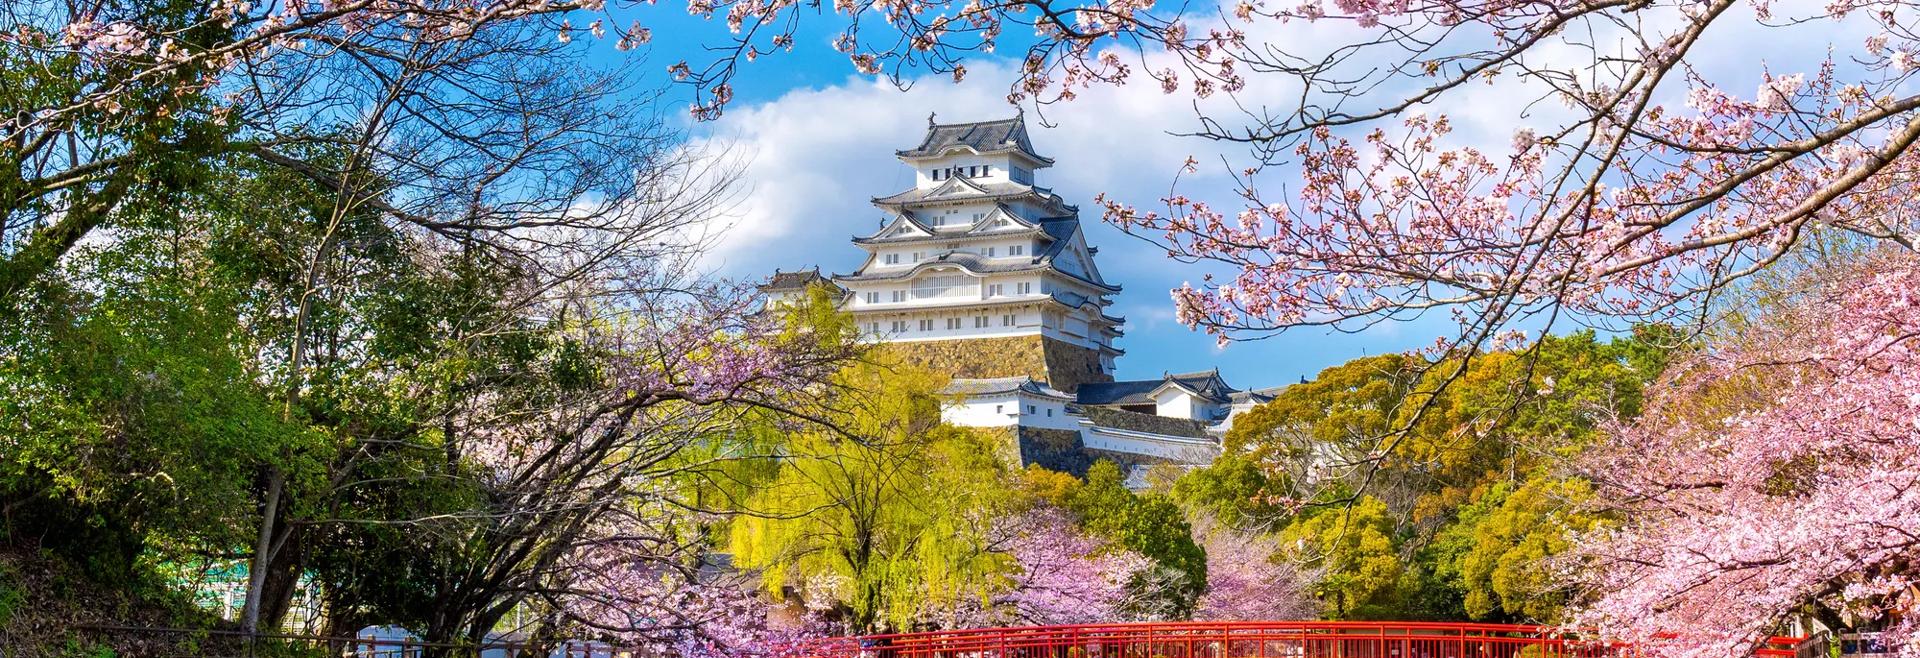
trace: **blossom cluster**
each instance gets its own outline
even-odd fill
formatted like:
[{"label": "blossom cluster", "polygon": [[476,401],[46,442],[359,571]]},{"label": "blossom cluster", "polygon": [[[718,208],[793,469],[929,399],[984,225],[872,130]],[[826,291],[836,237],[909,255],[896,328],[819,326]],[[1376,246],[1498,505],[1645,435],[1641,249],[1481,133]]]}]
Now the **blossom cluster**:
[{"label": "blossom cluster", "polygon": [[1043,506],[998,520],[996,548],[1011,560],[1011,572],[1006,581],[985,596],[968,597],[922,614],[931,623],[948,628],[1095,623],[1121,619],[1129,595],[1128,586],[1135,576],[1152,568],[1151,561],[1137,553],[1111,545],[1077,528],[1071,514],[1054,507]]},{"label": "blossom cluster", "polygon": [[1887,638],[1903,657],[1920,655],[1920,619],[1910,614],[1920,598],[1920,420],[1920,263],[1898,256],[1875,261],[1847,280],[1831,282],[1731,348],[1711,352],[1681,366],[1641,420],[1611,428],[1613,439],[1587,458],[1590,473],[1626,518],[1625,526],[1584,535],[1562,564],[1567,578],[1589,597],[1571,622],[1653,647],[1663,655],[1696,658],[1744,653],[1797,611],[1820,606],[1852,626],[1886,625]]},{"label": "blossom cluster", "polygon": [[774,603],[759,590],[757,578],[715,567],[692,568],[662,563],[645,542],[625,541],[615,538],[585,545],[570,566],[575,594],[567,598],[566,612],[584,628],[627,649],[648,650],[689,658],[725,658],[778,655],[781,647],[802,647],[806,641],[839,635],[840,630],[804,611],[788,610]]},{"label": "blossom cluster", "polygon": [[1207,555],[1207,589],[1199,600],[1194,619],[1248,621],[1319,619],[1321,611],[1318,601],[1312,595],[1315,578],[1300,565],[1287,557],[1278,534],[1254,532],[1227,527],[1208,517],[1193,519],[1193,535]]},{"label": "blossom cluster", "polygon": [[[1888,117],[1885,101],[1838,82],[1832,64],[1813,75],[1770,76],[1750,101],[1711,87],[1695,87],[1683,107],[1650,106],[1638,124],[1610,135],[1618,164],[1583,184],[1574,182],[1581,151],[1527,129],[1517,131],[1509,152],[1497,155],[1476,147],[1446,147],[1452,126],[1445,116],[1408,116],[1393,134],[1378,128],[1356,143],[1325,127],[1314,130],[1294,149],[1300,179],[1284,200],[1268,200],[1249,187],[1244,207],[1234,210],[1177,194],[1163,199],[1166,211],[1148,210],[1101,196],[1106,221],[1159,242],[1178,258],[1226,264],[1226,274],[1172,291],[1180,321],[1212,332],[1223,341],[1239,333],[1320,324],[1355,326],[1438,308],[1452,309],[1474,343],[1491,340],[1524,314],[1557,308],[1587,317],[1661,321],[1696,313],[1712,293],[1772,262],[1816,226],[1896,239],[1914,233],[1906,184],[1920,163],[1906,148],[1920,133],[1920,123],[1897,130],[1834,133]],[[1807,153],[1782,153],[1782,142]]]}]

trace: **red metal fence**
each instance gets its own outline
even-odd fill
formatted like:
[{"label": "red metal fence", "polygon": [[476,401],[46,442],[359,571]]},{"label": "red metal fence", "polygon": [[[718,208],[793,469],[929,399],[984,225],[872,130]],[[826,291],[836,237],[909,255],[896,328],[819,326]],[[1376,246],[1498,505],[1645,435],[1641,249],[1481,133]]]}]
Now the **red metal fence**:
[{"label": "red metal fence", "polygon": [[[804,658],[1607,658],[1640,655],[1632,646],[1591,641],[1550,627],[1492,624],[1400,622],[1189,622],[1106,624],[978,629],[839,638],[795,646],[793,653]],[[1795,638],[1776,638],[1757,654],[1763,656],[1792,656]]]}]

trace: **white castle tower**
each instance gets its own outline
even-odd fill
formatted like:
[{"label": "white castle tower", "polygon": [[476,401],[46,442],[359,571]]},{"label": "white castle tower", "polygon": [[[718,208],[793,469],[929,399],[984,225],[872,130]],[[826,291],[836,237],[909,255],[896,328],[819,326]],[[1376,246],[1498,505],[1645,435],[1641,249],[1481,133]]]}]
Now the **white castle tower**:
[{"label": "white castle tower", "polygon": [[1211,460],[1233,415],[1271,397],[1264,392],[1234,390],[1213,369],[1134,381],[1113,381],[1123,319],[1105,313],[1120,288],[1102,278],[1074,207],[1036,181],[1036,173],[1055,164],[1034,150],[1021,115],[1007,120],[930,125],[919,146],[895,153],[915,174],[914,188],[872,200],[885,213],[878,231],[852,240],[867,256],[853,273],[824,276],[817,270],[777,272],[763,289],[776,303],[816,286],[832,286],[863,331],[914,361],[955,378],[949,391],[962,399],[945,413],[950,422],[965,426],[1009,428],[1021,462],[1079,473],[1095,458],[1112,458],[1137,472],[1154,463],[1194,464]]},{"label": "white castle tower", "polygon": [[998,366],[972,362],[955,376],[985,377],[1030,374],[1068,392],[1089,381],[1110,381],[1120,350],[1113,346],[1124,320],[1105,314],[1109,296],[1120,291],[1101,277],[1082,232],[1076,209],[1046,188],[1035,185],[1036,172],[1054,163],[1034,150],[1022,118],[930,126],[920,146],[896,153],[915,173],[915,188],[872,200],[889,216],[878,232],[852,241],[869,255],[856,272],[832,277],[850,295],[845,306],[868,332],[892,342],[914,342],[1008,338],[995,346],[972,342],[969,349],[993,349],[1008,358]]}]

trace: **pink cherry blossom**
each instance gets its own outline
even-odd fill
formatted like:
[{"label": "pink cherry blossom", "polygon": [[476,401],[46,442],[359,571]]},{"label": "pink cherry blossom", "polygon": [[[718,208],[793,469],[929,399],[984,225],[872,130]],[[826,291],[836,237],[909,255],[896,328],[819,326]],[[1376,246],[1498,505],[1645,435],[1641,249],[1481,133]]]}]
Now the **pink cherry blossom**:
[{"label": "pink cherry blossom", "polygon": [[1320,618],[1320,607],[1311,590],[1315,578],[1286,558],[1278,534],[1265,534],[1226,527],[1207,516],[1191,519],[1195,539],[1207,553],[1207,589],[1199,600],[1194,616],[1197,620],[1249,621],[1280,620],[1310,620]]},{"label": "pink cherry blossom", "polygon": [[1122,612],[1128,600],[1128,585],[1135,575],[1150,569],[1153,563],[1142,555],[1105,543],[1075,527],[1071,515],[1057,508],[1041,507],[1000,520],[996,529],[995,550],[1008,556],[1010,563],[1006,582],[981,596],[959,596],[956,605],[926,610],[922,615],[928,622],[944,628],[1093,623],[1124,619]]},{"label": "pink cherry blossom", "polygon": [[1818,605],[1855,624],[1887,623],[1887,637],[1902,656],[1920,656],[1920,617],[1911,614],[1920,600],[1920,395],[1920,266],[1904,256],[1876,259],[1851,278],[1830,283],[1734,347],[1709,352],[1679,366],[1641,420],[1612,428],[1614,438],[1586,459],[1587,471],[1624,515],[1625,526],[1583,536],[1561,566],[1588,603],[1575,610],[1572,622],[1656,648],[1657,654],[1690,658],[1744,654],[1805,605]]}]

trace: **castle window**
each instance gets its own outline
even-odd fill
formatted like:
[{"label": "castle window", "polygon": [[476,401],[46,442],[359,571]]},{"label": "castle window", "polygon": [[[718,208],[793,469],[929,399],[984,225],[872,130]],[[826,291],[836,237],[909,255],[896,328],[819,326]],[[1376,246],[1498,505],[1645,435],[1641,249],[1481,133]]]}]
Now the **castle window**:
[{"label": "castle window", "polygon": [[1023,295],[1031,294],[1032,290],[1032,284],[1029,282],[1020,282],[1016,284],[1016,294]]},{"label": "castle window", "polygon": [[968,177],[976,177],[978,174],[978,166],[969,166],[968,169]]},{"label": "castle window", "polygon": [[912,252],[912,261],[917,263],[921,261],[922,257],[922,252]]},{"label": "castle window", "polygon": [[984,328],[989,325],[988,318],[986,315],[975,316],[974,328]]},{"label": "castle window", "polygon": [[994,409],[994,413],[998,414],[1003,413],[1003,407],[1005,406],[997,403]]},{"label": "castle window", "polygon": [[992,176],[991,165],[981,165],[981,176]]},{"label": "castle window", "polygon": [[889,253],[884,256],[884,264],[898,264],[900,261],[900,255],[896,253]]},{"label": "castle window", "polygon": [[947,318],[945,323],[948,330],[956,330],[961,328],[961,319],[956,317],[954,318]]},{"label": "castle window", "polygon": [[935,169],[930,171],[930,176],[932,180],[937,181],[942,180],[941,173],[940,169]]},{"label": "castle window", "polygon": [[936,276],[924,277],[911,283],[911,298],[916,300],[923,299],[978,299],[979,291],[977,280],[967,275],[956,275],[954,276]]},{"label": "castle window", "polygon": [[996,248],[990,246],[986,248],[985,256],[989,257],[996,257]]},{"label": "castle window", "polygon": [[1053,410],[1054,409],[1050,408],[1046,410],[1046,416],[1048,417],[1052,417],[1053,415]]},{"label": "castle window", "polygon": [[902,333],[906,331],[907,323],[903,321],[896,320],[891,322],[891,331],[894,333]]},{"label": "castle window", "polygon": [[904,290],[894,290],[892,293],[892,301],[897,303],[905,301],[907,292]]},{"label": "castle window", "polygon": [[919,327],[920,331],[927,332],[933,331],[934,328],[933,319],[923,319],[919,321]]},{"label": "castle window", "polygon": [[1036,413],[1037,409],[1035,405],[1027,405],[1027,411],[1029,414]]},{"label": "castle window", "polygon": [[1003,284],[990,284],[988,287],[988,297],[996,297],[1004,295]]},{"label": "castle window", "polygon": [[879,322],[874,322],[870,324],[870,333],[877,334],[880,332],[879,326]]},{"label": "castle window", "polygon": [[1014,326],[1018,316],[1014,314],[1006,314],[1002,316],[1002,326]]},{"label": "castle window", "polygon": [[875,304],[879,303],[879,292],[867,292],[865,296],[867,304]]},{"label": "castle window", "polygon": [[1024,245],[1013,245],[1009,247],[1008,252],[1010,256],[1018,256],[1023,255],[1024,249]]}]

